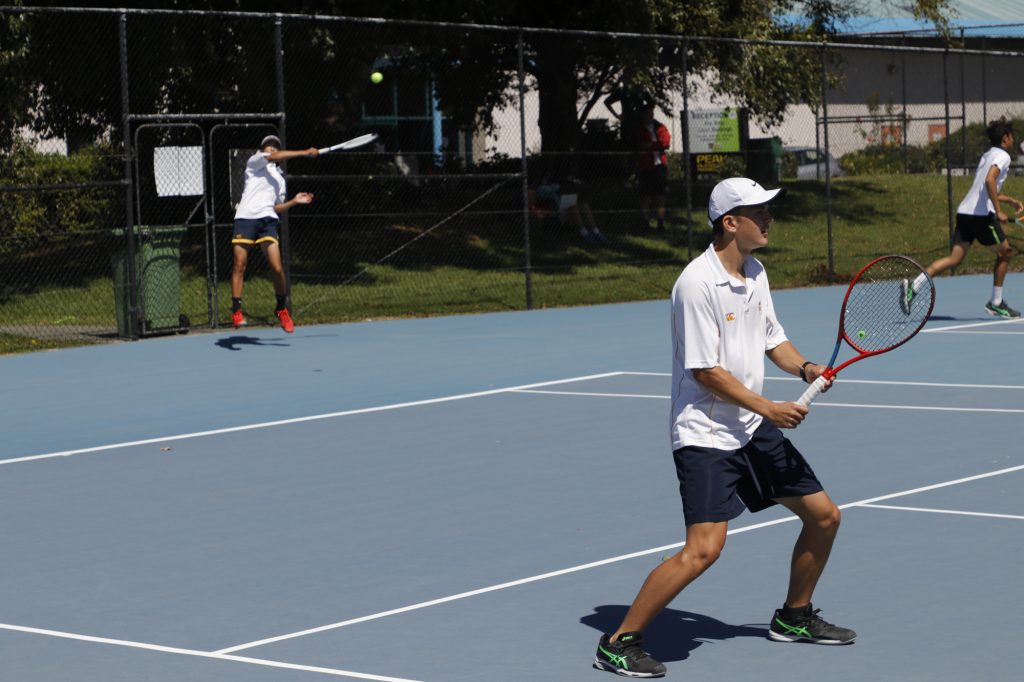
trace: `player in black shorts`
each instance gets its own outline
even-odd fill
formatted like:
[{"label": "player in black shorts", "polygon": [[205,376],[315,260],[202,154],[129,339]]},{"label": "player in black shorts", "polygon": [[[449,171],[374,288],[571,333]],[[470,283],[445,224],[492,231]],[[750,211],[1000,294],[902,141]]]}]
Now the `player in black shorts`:
[{"label": "player in black shorts", "polygon": [[[1012,252],[1002,227],[1009,219],[1000,206],[1001,201],[1012,204],[1018,216],[1024,209],[1024,203],[1000,192],[1009,170],[1011,159],[1009,152],[1014,147],[1014,136],[1010,122],[1000,119],[989,124],[986,132],[992,146],[980,159],[972,186],[958,208],[952,248],[949,254],[932,262],[926,270],[931,277],[960,264],[975,240],[993,250],[995,254],[992,296],[983,308],[991,315],[1004,318],[1019,318],[1021,313],[1009,306],[1003,297],[1003,286]],[[908,313],[914,296],[925,281],[925,275],[921,274],[912,284],[905,282],[901,302]]]},{"label": "player in black shorts", "polygon": [[838,645],[853,642],[855,631],[826,622],[812,605],[812,596],[830,554],[842,515],[801,453],[780,430],[797,428],[809,411],[797,403],[772,401],[762,394],[766,356],[780,369],[813,383],[827,367],[808,361],[788,338],[775,313],[765,268],[751,253],[768,245],[772,217],[767,204],[783,194],[783,189],[767,190],[751,179],[730,178],[719,183],[711,193],[708,215],[715,242],[685,267],[672,291],[671,317],[673,358],[671,439],[686,528],[684,548],[652,569],[616,631],[601,636],[593,666],[628,677],[647,678],[664,676],[666,667],[643,650],[642,634],[653,618],[718,559],[725,545],[729,523],[747,509],[755,513],[778,503],[800,518],[801,529],[790,556],[790,574],[785,600],[772,616],[767,635],[773,641]]}]

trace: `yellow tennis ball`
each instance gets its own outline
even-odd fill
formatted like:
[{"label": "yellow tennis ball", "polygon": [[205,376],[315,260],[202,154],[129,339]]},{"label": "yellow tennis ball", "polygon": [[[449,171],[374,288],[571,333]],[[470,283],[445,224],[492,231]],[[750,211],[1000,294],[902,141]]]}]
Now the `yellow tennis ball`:
[{"label": "yellow tennis ball", "polygon": [[378,71],[376,71],[371,74],[370,79],[372,83],[377,84],[381,83],[383,81],[384,77],[382,73]]},{"label": "yellow tennis ball", "polygon": [[862,338],[866,336],[866,334],[865,330],[860,330],[857,332],[857,336],[860,338]]}]

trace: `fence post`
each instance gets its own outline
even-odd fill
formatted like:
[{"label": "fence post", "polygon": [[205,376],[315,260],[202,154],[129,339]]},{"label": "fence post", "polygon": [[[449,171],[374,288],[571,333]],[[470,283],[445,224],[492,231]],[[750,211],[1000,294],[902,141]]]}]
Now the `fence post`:
[{"label": "fence post", "polygon": [[[831,163],[826,159],[825,168],[826,210],[828,245],[828,273],[829,281],[834,283],[835,279],[833,232],[833,218],[831,188]],[[825,153],[831,156],[829,137],[828,108],[827,45],[822,43],[821,50],[822,121]]]},{"label": "fence post", "polygon": [[987,41],[985,36],[982,36],[981,41],[982,48],[981,61],[981,87],[982,109],[982,125],[988,126],[987,103],[987,66],[986,61]]},{"label": "fence post", "polygon": [[908,147],[908,136],[907,97],[906,64],[906,53],[901,51],[901,87],[902,109],[901,134],[901,143],[904,169],[904,173],[910,174]]},{"label": "fence post", "polygon": [[[274,20],[274,53],[276,92],[277,110],[281,113],[279,135],[283,146],[287,148],[283,54],[283,26],[282,15],[277,13]],[[288,308],[292,309],[291,294],[290,239],[288,213],[286,212],[280,215],[282,264],[285,278],[285,294]]]},{"label": "fence post", "polygon": [[533,306],[531,257],[529,219],[528,174],[527,151],[525,137],[525,85],[524,46],[523,31],[518,31],[517,36],[519,120],[520,135],[522,207],[524,255],[526,309],[531,310]]},{"label": "fence post", "polygon": [[134,241],[135,231],[133,167],[132,162],[133,152],[130,128],[130,110],[127,35],[127,14],[123,11],[119,15],[119,55],[122,117],[123,149],[124,162],[123,175],[125,182],[125,232],[128,281],[130,339],[138,339],[141,317],[139,313],[137,271],[135,257],[135,245]]},{"label": "fence post", "polygon": [[689,41],[684,39],[682,52],[683,100],[682,133],[685,189],[687,212],[687,239],[688,261],[693,259],[693,240],[694,236],[692,190],[693,182],[691,167],[691,155],[689,135],[688,65],[688,57]]},{"label": "fence post", "polygon": [[[967,123],[966,102],[965,83],[966,79],[965,62],[966,56],[962,50],[960,53],[960,76],[961,122],[961,165],[967,165],[966,145],[967,139]],[[960,28],[960,50],[966,49],[964,28]]]},{"label": "fence post", "polygon": [[947,192],[947,217],[949,241],[949,247],[952,248],[954,223],[953,216],[953,203],[952,180],[950,158],[951,154],[949,125],[950,121],[948,77],[948,66],[949,48],[947,44],[943,52],[943,78],[944,112],[945,134],[944,139],[945,161]]}]

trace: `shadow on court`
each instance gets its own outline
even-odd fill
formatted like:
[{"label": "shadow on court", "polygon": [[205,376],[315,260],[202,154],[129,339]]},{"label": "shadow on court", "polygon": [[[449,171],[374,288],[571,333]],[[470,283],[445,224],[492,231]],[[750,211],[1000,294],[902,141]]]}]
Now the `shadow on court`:
[{"label": "shadow on court", "polygon": [[278,340],[268,339],[261,339],[256,337],[244,336],[230,336],[216,341],[214,345],[233,351],[239,351],[245,346],[277,346],[288,347],[292,344],[276,342]]},{"label": "shadow on court", "polygon": [[[657,660],[667,662],[684,660],[703,643],[712,640],[720,641],[740,637],[751,637],[766,638],[768,631],[766,625],[731,625],[700,614],[665,608],[652,622],[644,634],[644,648]],[[628,605],[605,605],[595,607],[595,613],[582,617],[579,621],[601,633],[611,633],[617,628],[628,610]]]},{"label": "shadow on court", "polygon": [[962,317],[943,315],[933,315],[928,319],[931,321],[950,321],[961,322],[984,321],[990,321],[1000,319],[989,315],[984,316]]}]

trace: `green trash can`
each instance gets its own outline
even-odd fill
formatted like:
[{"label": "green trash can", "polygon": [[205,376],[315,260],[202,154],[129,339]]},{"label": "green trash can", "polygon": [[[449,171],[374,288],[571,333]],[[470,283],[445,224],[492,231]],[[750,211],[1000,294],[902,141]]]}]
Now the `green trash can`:
[{"label": "green trash can", "polygon": [[[165,330],[178,331],[188,326],[188,322],[181,312],[180,249],[182,239],[188,228],[180,225],[166,226],[136,226],[136,268],[139,284],[137,292],[142,316],[140,334]],[[111,255],[118,334],[123,337],[133,336],[131,327],[128,255],[124,228],[118,228],[111,231],[116,243]]]},{"label": "green trash can", "polygon": [[747,157],[747,172],[749,177],[764,184],[777,184],[781,178],[781,170],[783,154],[783,147],[781,139],[777,137],[769,138],[756,138],[748,140]]}]

